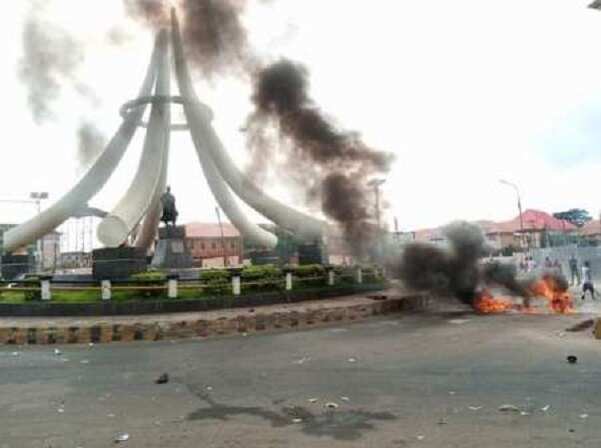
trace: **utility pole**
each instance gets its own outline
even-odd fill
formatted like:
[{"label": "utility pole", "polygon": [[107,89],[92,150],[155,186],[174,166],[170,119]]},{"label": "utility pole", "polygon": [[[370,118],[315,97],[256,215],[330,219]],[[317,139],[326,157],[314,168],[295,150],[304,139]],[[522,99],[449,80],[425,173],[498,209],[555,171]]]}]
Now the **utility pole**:
[{"label": "utility pole", "polygon": [[227,267],[229,263],[227,258],[226,251],[227,250],[226,245],[224,234],[223,227],[221,219],[219,207],[215,207],[219,225],[221,237],[223,252],[223,257],[224,267]]},{"label": "utility pole", "polygon": [[[521,239],[523,244],[524,239],[526,236],[524,232],[523,217],[522,207],[521,200],[520,192],[517,185],[502,179],[498,182],[511,187],[515,190],[517,197],[517,203],[519,215],[520,229]],[[530,243],[528,238],[526,238],[526,247],[528,254],[530,251]]]},{"label": "utility pole", "polygon": [[383,255],[383,250],[382,231],[381,226],[380,203],[380,186],[385,183],[385,179],[373,179],[367,184],[374,188],[375,198],[375,208],[377,227],[377,238],[378,256],[381,258]]}]

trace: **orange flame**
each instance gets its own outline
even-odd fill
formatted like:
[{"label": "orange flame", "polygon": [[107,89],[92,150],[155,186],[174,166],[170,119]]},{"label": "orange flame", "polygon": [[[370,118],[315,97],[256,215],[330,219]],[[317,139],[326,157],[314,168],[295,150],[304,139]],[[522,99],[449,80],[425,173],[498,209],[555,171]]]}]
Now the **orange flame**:
[{"label": "orange flame", "polygon": [[485,290],[480,295],[474,302],[474,307],[478,312],[486,314],[497,313],[501,313],[506,312],[514,308],[513,302],[510,299],[501,297],[494,297],[489,291]]},{"label": "orange flame", "polygon": [[529,288],[533,295],[547,299],[550,308],[553,312],[562,314],[573,313],[572,298],[565,288],[562,288],[557,279],[548,275],[544,275],[541,279],[529,286]]}]

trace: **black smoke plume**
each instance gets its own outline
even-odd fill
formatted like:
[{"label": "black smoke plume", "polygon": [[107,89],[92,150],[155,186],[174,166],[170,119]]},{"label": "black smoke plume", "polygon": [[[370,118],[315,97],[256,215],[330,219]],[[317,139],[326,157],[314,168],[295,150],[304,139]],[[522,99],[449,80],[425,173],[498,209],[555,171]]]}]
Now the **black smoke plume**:
[{"label": "black smoke plume", "polygon": [[[245,74],[252,69],[253,63],[256,59],[247,39],[247,32],[240,18],[247,7],[247,0],[180,0],[174,3],[182,20],[182,35],[188,60],[200,71],[205,78],[212,78],[217,75],[234,74],[240,75]],[[157,28],[169,24],[169,4],[162,0],[124,0],[126,13],[131,17],[153,28]]]},{"label": "black smoke plume", "polygon": [[150,27],[158,28],[169,24],[169,15],[168,4],[163,0],[123,0],[124,7],[127,15],[134,19],[139,21]]},{"label": "black smoke plume", "polygon": [[496,262],[479,265],[479,259],[485,255],[488,251],[482,231],[477,225],[465,222],[457,222],[449,225],[442,231],[448,242],[448,247],[440,247],[424,243],[411,244],[406,247],[397,266],[397,273],[399,277],[407,287],[420,291],[429,291],[443,295],[451,295],[472,306],[479,293],[479,288],[485,285],[496,285],[504,288],[514,295],[527,298],[533,295],[529,287],[536,279],[518,280],[517,271],[514,266]]},{"label": "black smoke plume", "polygon": [[103,150],[107,142],[105,135],[92,123],[87,121],[83,121],[80,126],[77,133],[78,145],[78,159],[80,167],[82,170],[91,165]]},{"label": "black smoke plume", "polygon": [[40,2],[32,2],[31,9],[26,19],[22,35],[23,47],[23,54],[19,64],[18,74],[28,90],[28,102],[35,124],[41,124],[50,119],[54,118],[53,106],[65,84],[73,84],[87,96],[89,92],[84,93],[85,87],[78,82],[75,75],[76,70],[84,60],[84,54],[81,46],[78,41],[62,29],[45,20],[43,6]]},{"label": "black smoke plume", "polygon": [[[297,181],[310,205],[318,205],[326,216],[338,224],[357,253],[363,254],[376,230],[373,206],[373,194],[367,184],[370,177],[386,173],[389,169],[392,159],[391,154],[375,150],[364,143],[358,134],[339,129],[320,109],[309,95],[308,72],[302,65],[283,59],[267,66],[261,64],[249,44],[247,32],[241,19],[247,5],[247,0],[180,0],[176,4],[182,23],[182,34],[188,59],[200,70],[205,78],[226,74],[244,74],[253,80],[253,102],[256,108],[246,123],[247,144],[252,158],[251,164],[254,180],[264,177],[266,168],[273,165],[273,159],[282,160],[280,174]],[[163,2],[156,0],[124,0],[128,14],[154,28],[167,21],[168,15]]]},{"label": "black smoke plume", "polygon": [[[344,131],[336,127],[319,108],[309,95],[308,71],[299,64],[283,59],[258,71],[254,79],[254,93],[252,98],[256,109],[249,119],[247,129],[248,142],[253,156],[262,159],[270,158],[277,154],[285,159],[290,175],[299,177],[307,189],[307,197],[312,201],[317,201],[325,215],[341,226],[344,231],[347,240],[358,253],[362,253],[375,230],[371,192],[367,184],[370,177],[388,172],[392,159],[391,154],[373,149],[366,145],[356,133]],[[271,141],[263,134],[272,127],[279,130],[279,141]],[[258,168],[262,163],[254,163]]]}]

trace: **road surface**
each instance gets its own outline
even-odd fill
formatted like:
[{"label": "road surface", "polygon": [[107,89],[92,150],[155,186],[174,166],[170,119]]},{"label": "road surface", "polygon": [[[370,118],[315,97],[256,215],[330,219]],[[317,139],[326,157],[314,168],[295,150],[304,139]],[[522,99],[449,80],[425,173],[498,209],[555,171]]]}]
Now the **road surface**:
[{"label": "road surface", "polygon": [[[114,436],[127,432],[130,439],[119,444],[125,447],[328,447],[601,447],[601,341],[594,340],[589,333],[562,333],[563,329],[587,316],[510,315],[478,316],[468,313],[438,313],[388,317],[345,326],[286,333],[206,340],[59,347],[60,355],[51,346],[0,347],[0,448],[25,447],[83,448],[115,446]],[[153,381],[165,371],[170,377],[169,384],[157,385]],[[579,362],[573,366],[565,361],[568,354],[577,355]],[[499,411],[502,405],[512,405],[518,409]]]}]

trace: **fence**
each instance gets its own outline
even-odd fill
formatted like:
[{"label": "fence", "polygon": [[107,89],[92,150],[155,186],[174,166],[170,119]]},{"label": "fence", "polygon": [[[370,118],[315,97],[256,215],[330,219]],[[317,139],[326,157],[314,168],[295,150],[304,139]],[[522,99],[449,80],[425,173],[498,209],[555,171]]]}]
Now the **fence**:
[{"label": "fence", "polygon": [[203,281],[199,279],[183,279],[177,274],[167,274],[164,279],[156,280],[127,280],[113,281],[109,280],[91,281],[67,280],[69,281],[53,280],[51,276],[42,275],[36,278],[14,281],[0,281],[0,293],[23,293],[26,299],[33,300],[51,301],[54,294],[65,293],[97,293],[96,297],[104,301],[110,301],[118,294],[137,294],[143,296],[162,296],[166,295],[168,299],[176,299],[184,295],[188,292],[199,294],[205,292],[238,296],[244,293],[258,290],[265,291],[264,287],[271,287],[273,291],[291,291],[308,287],[331,287],[341,284],[349,284],[362,285],[366,280],[376,282],[383,277],[384,272],[377,268],[365,269],[358,266],[337,273],[333,267],[327,267],[324,275],[302,276],[295,275],[294,270],[284,269],[281,277],[268,279],[259,279],[251,281],[243,281],[242,269],[228,269],[229,281]]}]

